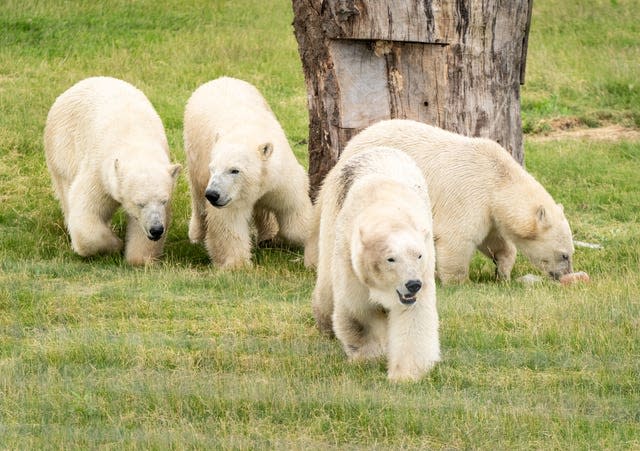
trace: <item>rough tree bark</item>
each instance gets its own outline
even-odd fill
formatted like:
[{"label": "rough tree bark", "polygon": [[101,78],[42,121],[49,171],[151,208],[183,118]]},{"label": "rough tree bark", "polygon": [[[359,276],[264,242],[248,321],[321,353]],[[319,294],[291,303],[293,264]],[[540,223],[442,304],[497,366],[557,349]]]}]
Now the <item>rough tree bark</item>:
[{"label": "rough tree bark", "polygon": [[532,0],[292,0],[294,12],[294,28],[306,81],[309,113],[309,170],[313,197],[326,172],[334,165],[346,143],[353,135],[372,123],[389,118],[408,118],[435,125],[464,135],[488,137],[501,143],[521,165],[524,159],[520,113],[520,85],[523,81]]}]

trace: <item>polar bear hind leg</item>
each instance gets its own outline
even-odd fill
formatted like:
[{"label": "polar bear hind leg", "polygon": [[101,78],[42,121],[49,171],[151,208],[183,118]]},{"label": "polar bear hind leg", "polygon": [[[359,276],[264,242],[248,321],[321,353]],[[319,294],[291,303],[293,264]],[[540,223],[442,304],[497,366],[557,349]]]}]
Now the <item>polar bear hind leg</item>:
[{"label": "polar bear hind leg", "polygon": [[463,240],[448,240],[443,237],[437,239],[435,244],[436,250],[436,259],[437,275],[443,284],[451,284],[462,283],[468,280],[469,272],[469,266],[476,247],[472,242]]},{"label": "polar bear hind leg", "polygon": [[328,269],[318,271],[316,283],[312,295],[312,308],[315,320],[318,327],[321,332],[330,335],[334,335],[332,317],[334,306],[332,280],[330,270]]},{"label": "polar bear hind leg", "polygon": [[254,206],[253,219],[256,229],[257,236],[256,237],[256,242],[259,243],[275,239],[278,232],[278,222],[273,212],[259,205]]},{"label": "polar bear hind leg", "polygon": [[308,238],[309,232],[309,225],[312,212],[312,207],[310,201],[306,192],[295,192],[291,191],[288,194],[292,200],[287,201],[281,205],[274,206],[274,212],[276,216],[279,228],[279,236],[289,243],[302,246]]}]

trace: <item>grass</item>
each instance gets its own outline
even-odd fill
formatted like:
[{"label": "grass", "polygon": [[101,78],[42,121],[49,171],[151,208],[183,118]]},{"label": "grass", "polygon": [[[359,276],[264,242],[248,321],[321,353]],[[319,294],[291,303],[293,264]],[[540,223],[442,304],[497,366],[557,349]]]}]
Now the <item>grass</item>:
[{"label": "grass", "polygon": [[640,128],[640,83],[640,47],[637,42],[640,31],[636,3],[631,0],[594,0],[587,3],[572,0],[563,3],[560,8],[556,2],[548,1],[536,2],[533,10],[526,78],[525,94],[522,99],[523,129],[529,132],[541,132],[549,130],[550,121],[559,117],[570,116],[582,125],[591,126],[613,123]]},{"label": "grass", "polygon": [[[563,287],[547,281],[534,287],[492,282],[492,264],[478,256],[472,263],[472,284],[438,289],[443,362],[419,384],[388,384],[383,362],[348,365],[338,343],[317,334],[309,302],[315,274],[302,266],[300,250],[258,249],[252,269],[225,274],[210,266],[204,250],[187,242],[189,207],[186,179],[181,177],[174,200],[174,218],[163,263],[151,268],[130,268],[119,255],[82,260],[71,252],[60,211],[52,192],[42,152],[43,119],[56,96],[81,78],[101,73],[126,79],[141,88],[152,100],[165,124],[174,160],[184,163],[182,117],[185,102],[197,85],[223,74],[247,79],[264,93],[282,123],[300,161],[306,164],[306,95],[287,1],[149,1],[69,2],[5,0],[0,8],[0,257],[0,445],[3,449],[140,448],[417,449],[639,449],[640,445],[640,252],[638,179],[640,150],[639,142],[526,141],[526,166],[565,207],[577,240],[603,244],[603,250],[577,248],[574,266],[591,274],[590,285]],[[638,126],[638,27],[632,1],[564,2],[535,0],[526,85],[522,88],[525,129],[538,132],[559,117],[581,118],[582,123]],[[536,271],[524,259],[518,259],[513,277]],[[114,224],[122,232],[121,215]]]}]

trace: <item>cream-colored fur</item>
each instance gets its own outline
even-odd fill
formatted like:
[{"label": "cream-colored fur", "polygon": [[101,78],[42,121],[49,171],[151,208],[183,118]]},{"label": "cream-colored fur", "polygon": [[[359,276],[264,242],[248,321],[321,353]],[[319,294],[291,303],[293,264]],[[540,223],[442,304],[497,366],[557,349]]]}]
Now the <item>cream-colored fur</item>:
[{"label": "cream-colored fur", "polygon": [[142,92],[126,82],[108,77],[93,77],[78,82],[57,98],[48,114],[44,136],[45,153],[56,196],[60,201],[74,251],[82,256],[121,251],[123,244],[111,229],[111,218],[120,205],[127,214],[125,257],[128,262],[135,265],[152,262],[161,256],[170,218],[169,207],[176,179],[180,171],[180,165],[170,164],[168,144],[162,122],[149,101]]},{"label": "cream-colored fur", "polygon": [[[528,173],[496,142],[486,139],[466,137],[411,120],[389,120],[374,124],[357,135],[348,143],[341,158],[347,158],[372,147],[388,145],[402,150],[415,159],[427,181],[433,212],[438,276],[444,283],[465,281],[468,277],[469,263],[476,248],[495,261],[498,277],[508,280],[516,257],[517,248],[539,269],[555,278],[572,271],[571,261],[574,250],[571,231],[561,205],[557,204],[543,187]],[[316,251],[314,244],[318,226],[317,222],[312,224],[312,231],[305,256],[306,264],[313,264]]]},{"label": "cream-colored fur", "polygon": [[366,151],[349,159],[341,159],[326,177],[316,202],[320,217],[317,279],[312,300],[314,314],[319,328],[326,333],[335,332],[350,360],[371,359],[386,355],[388,359],[388,375],[391,380],[416,380],[429,371],[440,358],[434,274],[435,256],[429,200],[425,181],[413,160],[396,149],[378,148]]},{"label": "cream-colored fur", "polygon": [[257,230],[257,242],[277,236],[296,245],[303,245],[308,234],[308,223],[312,208],[308,193],[308,176],[293,154],[283,130],[263,97],[255,87],[244,81],[227,77],[222,77],[204,84],[194,92],[187,103],[184,122],[184,135],[192,202],[192,212],[189,227],[189,237],[192,242],[204,242],[212,261],[220,267],[229,268],[250,264],[253,228]]}]

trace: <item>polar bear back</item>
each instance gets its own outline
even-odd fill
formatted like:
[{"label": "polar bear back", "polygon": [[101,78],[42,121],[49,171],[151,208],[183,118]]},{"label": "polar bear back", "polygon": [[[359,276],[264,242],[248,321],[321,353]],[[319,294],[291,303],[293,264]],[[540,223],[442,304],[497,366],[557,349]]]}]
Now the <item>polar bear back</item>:
[{"label": "polar bear back", "polygon": [[[422,171],[427,181],[434,217],[442,229],[468,218],[467,212],[474,211],[474,218],[479,224],[469,225],[469,229],[485,228],[491,222],[492,208],[497,200],[508,199],[512,201],[520,195],[537,199],[551,206],[556,204],[543,187],[529,174],[497,143],[488,139],[468,137],[415,121],[394,119],[379,122],[362,131],[351,140],[345,148],[341,158],[346,158],[373,146],[390,146],[404,151],[414,159]],[[509,196],[500,195],[505,190],[510,190]]]},{"label": "polar bear back", "polygon": [[[513,169],[517,164],[501,147],[492,141],[480,138],[470,138],[435,127],[409,120],[390,120],[377,123],[358,134],[349,142],[340,158],[346,158],[367,148],[378,145],[393,147],[404,151],[412,157],[421,169],[429,184],[429,192],[435,210],[449,206],[441,202],[465,202],[458,197],[448,182],[465,185],[465,197],[481,200],[488,194],[486,185],[501,185],[501,177],[521,172]],[[501,167],[505,169],[495,170]]]},{"label": "polar bear back", "polygon": [[221,77],[203,84],[194,91],[187,103],[185,111],[185,140],[199,139],[203,142],[193,142],[190,147],[201,147],[209,150],[216,140],[227,135],[233,134],[235,129],[242,129],[253,128],[257,130],[276,132],[281,131],[284,139],[284,132],[268,104],[258,89],[246,81],[228,77]]},{"label": "polar bear back", "polygon": [[332,177],[337,178],[336,182],[326,182],[327,187],[334,186],[338,188],[337,192],[333,193],[336,204],[340,208],[356,180],[361,181],[370,177],[382,177],[393,180],[412,187],[425,201],[429,205],[426,182],[422,173],[413,158],[403,152],[387,147],[377,146],[355,155],[351,158],[346,158],[337,165],[337,169]]},{"label": "polar bear back", "polygon": [[169,150],[161,119],[145,95],[129,83],[110,77],[92,77],[79,82],[59,96],[49,112],[45,129],[45,147],[47,151],[47,162],[54,171],[68,175],[71,179],[81,166],[98,170],[105,159],[122,155],[129,159],[140,159],[148,165],[154,161],[169,166]]}]

